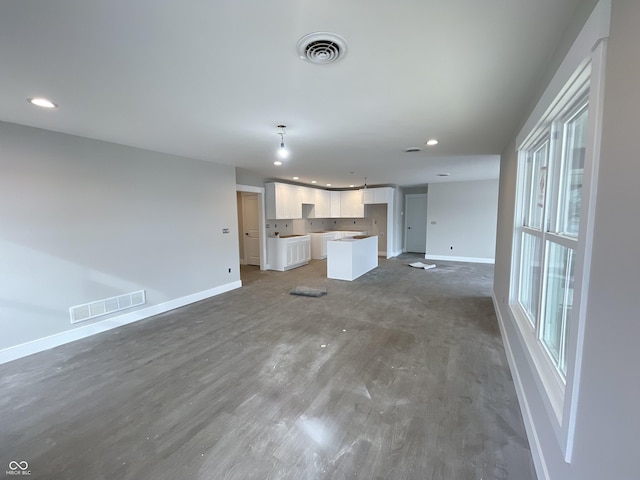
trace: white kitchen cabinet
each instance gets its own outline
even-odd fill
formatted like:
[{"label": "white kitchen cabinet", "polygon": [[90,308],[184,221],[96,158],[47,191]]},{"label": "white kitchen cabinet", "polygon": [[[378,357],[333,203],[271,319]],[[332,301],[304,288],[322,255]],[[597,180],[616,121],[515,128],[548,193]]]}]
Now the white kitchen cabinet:
[{"label": "white kitchen cabinet", "polygon": [[362,196],[359,190],[340,191],[340,216],[343,218],[364,218],[364,205],[362,202]]},{"label": "white kitchen cabinet", "polygon": [[361,190],[362,196],[362,204],[388,204],[393,195],[393,188],[389,187],[381,187],[377,188],[369,188]]},{"label": "white kitchen cabinet", "polygon": [[314,190],[315,196],[314,218],[331,218],[331,192],[326,190],[318,189],[310,189]]},{"label": "white kitchen cabinet", "polygon": [[341,218],[341,192],[337,191],[330,191],[330,218]]},{"label": "white kitchen cabinet", "polygon": [[297,239],[292,241],[287,242],[287,257],[286,268],[292,268],[309,262],[311,257],[310,254],[310,239],[298,240]]},{"label": "white kitchen cabinet", "polygon": [[272,270],[284,271],[304,265],[309,263],[311,258],[310,239],[310,235],[300,235],[302,236],[280,237],[271,237],[267,239],[268,255],[269,265]]},{"label": "white kitchen cabinet", "polygon": [[359,235],[367,235],[367,231],[357,231],[337,230],[339,231],[335,231],[331,232],[334,234],[336,240],[346,238],[353,237]]},{"label": "white kitchen cabinet", "polygon": [[265,184],[265,191],[266,211],[268,219],[297,219],[302,218],[302,187],[274,182]]},{"label": "white kitchen cabinet", "polygon": [[357,235],[366,235],[367,231],[328,231],[324,232],[310,233],[311,239],[311,259],[325,259],[327,256],[327,242],[335,240],[353,237]]},{"label": "white kitchen cabinet", "polygon": [[289,193],[288,206],[289,204],[289,214],[293,216],[287,218],[298,219],[302,218],[302,211],[303,187],[298,186],[294,185],[290,185],[282,184],[286,186]]},{"label": "white kitchen cabinet", "polygon": [[297,186],[300,192],[300,199],[302,204],[309,204],[316,205],[316,192],[318,189],[301,186]]},{"label": "white kitchen cabinet", "polygon": [[328,242],[327,271],[327,278],[352,281],[378,266],[377,243],[377,237],[373,236],[368,237],[362,238],[347,238]]},{"label": "white kitchen cabinet", "polygon": [[363,200],[366,196],[367,203],[389,203],[393,189],[388,187],[363,190],[332,191],[276,182],[265,183],[266,214],[268,219],[303,219],[303,205],[313,205],[313,207],[305,207],[304,213],[307,218],[364,218],[365,213]]},{"label": "white kitchen cabinet", "polygon": [[338,232],[321,232],[317,233],[311,233],[311,259],[325,259],[327,256],[327,242],[338,238],[339,234]]}]

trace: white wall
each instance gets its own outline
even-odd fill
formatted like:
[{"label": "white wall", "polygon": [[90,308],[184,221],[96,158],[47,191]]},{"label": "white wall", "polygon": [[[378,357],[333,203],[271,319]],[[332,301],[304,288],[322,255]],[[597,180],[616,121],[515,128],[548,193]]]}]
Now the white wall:
[{"label": "white wall", "polygon": [[[235,170],[230,167],[157,153],[8,123],[0,124],[0,350],[80,327],[88,323],[70,325],[68,307],[142,289],[147,293],[147,308],[196,294],[239,284],[238,226],[236,213]],[[230,228],[230,234],[222,234],[222,228]]]},{"label": "white wall", "polygon": [[591,268],[591,277],[588,298],[573,457],[570,464],[565,462],[536,385],[531,367],[526,358],[504,299],[508,297],[509,290],[516,170],[515,141],[506,149],[501,164],[500,201],[494,292],[505,327],[505,342],[513,353],[515,376],[522,383],[526,405],[535,424],[535,438],[530,436],[531,447],[539,447],[539,454],[544,464],[540,477],[555,480],[598,480],[603,479],[630,480],[640,478],[638,463],[640,420],[638,413],[640,349],[640,325],[638,310],[638,268],[640,264],[640,225],[638,219],[640,164],[638,157],[637,129],[640,124],[640,66],[636,49],[640,42],[640,2],[629,0],[614,0],[607,58],[602,139]]},{"label": "white wall", "polygon": [[425,258],[492,262],[495,254],[496,229],[498,196],[498,179],[477,181],[436,183],[429,185],[429,197],[427,209],[427,238]]},{"label": "white wall", "polygon": [[259,175],[251,171],[238,167],[236,167],[235,170],[236,176],[236,180],[237,184],[242,185],[252,186],[259,187],[264,187],[265,180]]}]

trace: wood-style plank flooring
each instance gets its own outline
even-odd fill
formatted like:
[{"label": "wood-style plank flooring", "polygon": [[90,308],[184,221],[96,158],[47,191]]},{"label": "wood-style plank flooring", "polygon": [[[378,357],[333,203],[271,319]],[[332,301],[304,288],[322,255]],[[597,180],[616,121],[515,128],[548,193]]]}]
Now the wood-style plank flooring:
[{"label": "wood-style plank flooring", "polygon": [[[288,272],[261,272],[255,267],[243,267],[243,288],[168,313],[0,366],[0,474],[11,461],[28,461],[32,479],[124,480],[233,479],[341,479],[526,480],[535,478],[530,452],[490,297],[493,266],[439,262],[436,269],[424,271],[406,266],[418,256],[405,255],[381,262],[380,267],[353,282],[326,279],[325,260]],[[296,286],[327,287],[328,295],[318,298],[292,296],[287,293]]]}]

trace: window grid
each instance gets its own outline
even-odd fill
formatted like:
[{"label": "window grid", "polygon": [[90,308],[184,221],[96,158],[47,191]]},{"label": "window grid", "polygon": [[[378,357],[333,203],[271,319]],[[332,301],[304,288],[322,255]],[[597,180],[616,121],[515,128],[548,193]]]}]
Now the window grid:
[{"label": "window grid", "polygon": [[566,384],[567,362],[567,342],[573,296],[573,268],[577,244],[580,198],[584,153],[581,159],[579,149],[584,149],[584,129],[588,112],[588,102],[585,92],[573,106],[546,127],[546,134],[525,151],[523,166],[523,194],[520,205],[523,222],[520,228],[519,275],[517,301],[524,312],[530,326],[563,383]]}]

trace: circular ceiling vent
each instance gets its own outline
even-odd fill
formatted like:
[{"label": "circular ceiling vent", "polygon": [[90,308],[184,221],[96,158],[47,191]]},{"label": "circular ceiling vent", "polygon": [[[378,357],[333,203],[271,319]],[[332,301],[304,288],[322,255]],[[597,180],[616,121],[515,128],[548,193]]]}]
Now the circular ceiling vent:
[{"label": "circular ceiling vent", "polygon": [[334,62],[343,57],[347,51],[346,41],[338,35],[327,32],[315,32],[304,36],[297,42],[297,51],[301,59],[305,60],[311,63],[318,64],[326,64]]}]

